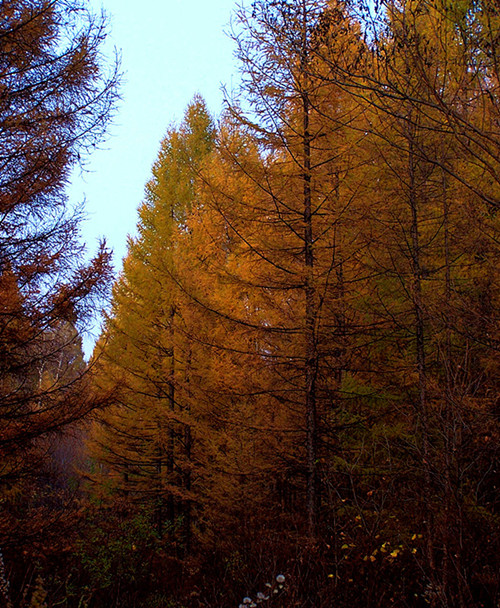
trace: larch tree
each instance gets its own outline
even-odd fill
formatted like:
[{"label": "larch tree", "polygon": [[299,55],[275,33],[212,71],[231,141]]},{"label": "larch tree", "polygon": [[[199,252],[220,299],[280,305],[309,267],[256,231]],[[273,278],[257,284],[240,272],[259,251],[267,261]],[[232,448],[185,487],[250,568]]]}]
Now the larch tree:
[{"label": "larch tree", "polygon": [[183,517],[187,542],[191,527],[191,455],[193,439],[190,403],[182,389],[186,385],[185,370],[189,356],[189,340],[178,331],[182,324],[176,266],[183,254],[178,244],[186,230],[187,217],[196,203],[195,179],[200,164],[212,147],[213,127],[202,98],[196,97],[186,110],[184,120],[178,128],[171,128],[162,142],[151,180],[147,185],[145,199],[139,211],[138,237],[130,239],[122,273],[114,288],[113,303],[104,332],[96,349],[98,374],[97,383],[105,393],[111,387],[117,387],[117,402],[104,413],[98,422],[93,438],[93,455],[104,467],[104,477],[111,479],[114,490],[126,496],[128,502],[152,509],[156,530],[161,537],[167,524],[173,526],[176,518]]},{"label": "larch tree", "polygon": [[186,150],[187,123],[167,136],[141,214],[139,239],[132,241],[102,345],[101,381],[104,388],[121,383],[119,403],[102,418],[99,455],[124,495],[157,504],[157,523],[163,511],[193,520],[201,545],[243,577],[257,564],[261,572],[282,561],[295,570],[301,601],[316,606],[330,605],[332,592],[344,605],[427,604],[441,607],[491,601],[495,583],[488,565],[496,544],[489,537],[473,557],[465,539],[476,548],[479,531],[493,531],[495,519],[494,480],[499,434],[494,430],[498,324],[497,226],[494,148],[495,68],[491,58],[495,10],[475,10],[482,3],[385,2],[379,14],[371,2],[260,1],[239,12],[235,38],[244,76],[240,99],[229,100],[211,153],[176,155],[171,150]]},{"label": "larch tree", "polygon": [[[378,339],[386,349],[370,363],[381,372],[379,379],[400,399],[398,418],[408,431],[404,442],[413,480],[408,488],[420,487],[411,513],[420,513],[425,543],[425,591],[434,605],[466,605],[472,600],[474,581],[466,567],[470,557],[459,539],[474,534],[474,516],[465,504],[485,504],[479,493],[467,491],[474,460],[480,461],[478,442],[483,430],[491,428],[495,411],[489,398],[491,366],[496,367],[498,322],[490,306],[496,295],[498,278],[490,263],[496,257],[498,228],[495,209],[497,197],[494,120],[496,114],[495,31],[496,8],[490,4],[413,1],[385,3],[377,15],[381,21],[364,20],[372,61],[371,71],[346,72],[333,56],[327,57],[332,80],[365,102],[367,119],[366,146],[374,151],[371,175],[372,241],[365,260],[373,272],[372,288],[375,296],[368,304],[380,327]],[[491,526],[491,503],[485,508],[483,526]],[[374,6],[358,1],[365,14],[373,16]]]},{"label": "larch tree", "polygon": [[[18,476],[31,470],[41,438],[82,417],[100,403],[88,388],[88,378],[82,366],[66,355],[73,349],[79,350],[80,339],[75,328],[84,329],[107,290],[111,276],[110,255],[103,243],[91,262],[83,262],[84,249],[79,240],[79,222],[82,212],[69,209],[65,190],[72,168],[84,161],[86,155],[101,142],[117,101],[118,63],[111,64],[109,72],[101,52],[107,29],[105,15],[95,16],[80,2],[34,0],[12,1],[0,2],[0,298],[2,302],[0,325],[0,495],[9,492]],[[6,515],[1,533],[10,536],[9,519]]]},{"label": "larch tree", "polygon": [[[311,539],[316,535],[323,484],[320,480],[325,455],[336,439],[328,440],[336,423],[334,413],[340,402],[341,384],[349,358],[348,324],[353,322],[345,296],[348,285],[354,280],[357,266],[353,252],[356,230],[350,221],[355,215],[356,197],[349,179],[359,135],[348,126],[360,107],[323,77],[314,49],[322,44],[325,29],[336,30],[338,49],[343,48],[345,61],[354,61],[361,45],[354,25],[344,18],[343,5],[295,0],[291,2],[259,2],[239,12],[235,38],[242,67],[244,103],[229,100],[227,116],[218,141],[219,167],[205,168],[204,207],[207,213],[218,217],[227,237],[214,243],[223,249],[205,267],[221,277],[227,293],[221,299],[218,290],[202,306],[218,313],[221,324],[231,328],[234,352],[253,370],[240,384],[230,373],[223,380],[224,366],[220,366],[223,382],[234,403],[247,401],[248,428],[254,429],[253,440],[275,446],[275,453],[267,463],[268,474],[283,497],[301,495],[300,503],[307,513],[306,528]],[[294,498],[294,510],[300,507]]]}]

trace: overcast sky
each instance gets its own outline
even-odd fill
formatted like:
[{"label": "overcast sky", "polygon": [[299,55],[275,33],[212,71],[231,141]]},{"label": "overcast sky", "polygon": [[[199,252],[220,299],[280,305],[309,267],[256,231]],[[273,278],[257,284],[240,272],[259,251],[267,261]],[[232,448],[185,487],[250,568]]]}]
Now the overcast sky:
[{"label": "overcast sky", "polygon": [[114,45],[121,53],[124,80],[121,90],[122,101],[106,142],[91,158],[86,173],[75,172],[70,190],[70,201],[76,203],[85,199],[88,218],[82,227],[83,237],[91,251],[95,250],[99,239],[104,236],[114,252],[115,267],[118,271],[126,251],[126,236],[134,233],[137,215],[136,211],[143,198],[144,187],[159,149],[159,144],[169,125],[182,119],[185,108],[197,92],[205,98],[211,113],[218,115],[222,106],[221,84],[230,88],[238,81],[236,61],[233,56],[234,44],[226,34],[231,15],[236,6],[236,0],[105,0],[88,0],[95,11],[105,10],[109,17],[110,29],[107,52],[111,53]]}]

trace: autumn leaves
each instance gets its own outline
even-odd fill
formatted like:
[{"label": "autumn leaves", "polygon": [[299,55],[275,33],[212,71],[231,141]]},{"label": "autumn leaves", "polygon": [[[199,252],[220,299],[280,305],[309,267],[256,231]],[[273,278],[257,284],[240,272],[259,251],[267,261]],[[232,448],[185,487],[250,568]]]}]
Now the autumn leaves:
[{"label": "autumn leaves", "polygon": [[[156,530],[174,540],[184,556],[192,551],[192,538],[227,555],[241,541],[249,563],[256,558],[255,530],[281,531],[287,540],[276,552],[291,561],[297,534],[318,551],[318,561],[352,580],[363,573],[371,581],[355,601],[339,576],[320,580],[321,565],[297,571],[297,588],[318,607],[327,586],[334,586],[349,606],[373,598],[377,584],[366,556],[391,546],[385,582],[395,603],[406,601],[407,584],[419,598],[430,585],[445,605],[465,606],[480,585],[482,598],[491,591],[467,569],[471,556],[461,540],[493,525],[487,478],[483,449],[477,439],[485,429],[497,441],[493,426],[498,294],[497,255],[498,145],[498,75],[495,62],[498,13],[487,4],[466,3],[458,13],[448,2],[390,2],[377,13],[371,4],[355,3],[351,12],[341,3],[299,1],[255,3],[250,11],[240,11],[236,39],[244,79],[240,100],[229,100],[219,125],[215,129],[200,98],[193,100],[180,127],[171,129],[164,140],[139,215],[139,237],[131,241],[123,272],[115,287],[113,307],[95,357],[102,389],[118,391],[115,405],[106,411],[94,433],[93,455],[104,465],[100,486],[125,495],[131,503],[152,505]],[[489,547],[477,558],[486,563],[491,556]],[[408,537],[420,542],[405,550]]]}]

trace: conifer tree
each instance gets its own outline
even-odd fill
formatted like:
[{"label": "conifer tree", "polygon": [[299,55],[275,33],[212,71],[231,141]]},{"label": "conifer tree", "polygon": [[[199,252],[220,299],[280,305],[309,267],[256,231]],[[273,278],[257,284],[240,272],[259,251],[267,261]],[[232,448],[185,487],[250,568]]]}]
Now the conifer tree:
[{"label": "conifer tree", "polygon": [[114,306],[99,348],[101,389],[120,384],[118,402],[102,418],[94,452],[117,491],[126,496],[125,511],[134,501],[152,506],[157,529],[179,515],[197,535],[199,549],[223,558],[226,571],[244,577],[282,560],[296,574],[298,602],[316,607],[330,606],[333,593],[339,605],[426,604],[443,607],[492,604],[496,581],[488,565],[495,553],[495,459],[498,455],[498,431],[494,430],[498,342],[498,297],[495,133],[496,83],[493,55],[495,9],[476,10],[482,3],[411,0],[385,3],[380,13],[371,2],[260,1],[239,13],[237,41],[243,76],[241,99],[230,99],[216,136],[199,104],[190,105],[184,124],[167,134],[140,212],[139,238],[131,240],[123,274],[115,289]]},{"label": "conifer tree", "polygon": [[[116,64],[108,74],[100,53],[106,34],[105,16],[96,17],[79,2],[47,2],[38,0],[2,1],[0,8],[0,81],[2,93],[0,103],[0,297],[2,302],[0,328],[0,450],[3,465],[0,474],[0,493],[24,467],[31,469],[29,454],[37,439],[81,417],[97,404],[90,393],[81,367],[70,370],[71,364],[60,357],[67,346],[79,344],[74,332],[64,333],[69,325],[84,329],[106,291],[110,277],[110,255],[103,243],[89,264],[82,261],[84,249],[79,240],[80,212],[69,211],[65,191],[70,172],[102,139],[116,102],[118,73]],[[57,358],[62,364],[50,382],[45,373]]]},{"label": "conifer tree", "polygon": [[197,96],[187,109],[180,128],[171,128],[162,142],[158,159],[153,168],[153,176],[146,188],[146,197],[139,211],[138,237],[130,239],[122,273],[114,289],[112,309],[96,352],[98,356],[98,384],[105,392],[109,386],[118,387],[118,400],[102,417],[94,436],[94,455],[105,467],[105,477],[112,477],[114,489],[127,496],[127,500],[152,509],[158,535],[163,535],[165,523],[174,524],[175,517],[184,516],[187,535],[190,531],[192,425],[191,406],[181,389],[189,348],[186,338],[178,333],[182,323],[176,274],[177,257],[184,255],[178,244],[186,230],[186,218],[196,203],[195,179],[199,164],[210,150],[213,134],[213,128],[203,100]]},{"label": "conifer tree", "polygon": [[[370,167],[373,187],[366,192],[372,203],[372,240],[365,259],[373,274],[372,289],[376,297],[369,300],[367,305],[378,320],[378,340],[385,345],[382,358],[372,356],[371,367],[401,400],[398,417],[408,434],[402,438],[413,467],[411,488],[420,487],[410,513],[419,513],[425,532],[425,583],[435,605],[465,605],[472,600],[471,581],[465,573],[467,558],[455,539],[474,533],[465,515],[465,502],[479,499],[463,492],[469,466],[471,429],[490,428],[492,411],[481,395],[489,382],[480,370],[484,340],[473,329],[481,317],[483,333],[496,334],[496,321],[469,300],[488,274],[487,289],[480,298],[490,303],[496,280],[488,261],[496,248],[491,237],[498,229],[490,207],[497,196],[490,143],[479,153],[475,147],[490,130],[487,124],[495,112],[495,68],[478,70],[481,53],[475,54],[481,44],[469,46],[472,30],[483,31],[479,22],[492,8],[480,11],[468,3],[410,1],[386,4],[379,28],[371,33],[373,63],[369,73],[343,71],[334,56],[326,57],[335,81],[365,100],[368,122],[366,145],[380,159]],[[488,179],[483,183],[476,170],[487,167]],[[490,363],[496,359],[494,348],[490,350]],[[461,326],[466,317],[470,328]],[[489,528],[488,515],[482,523]]]},{"label": "conifer tree", "polygon": [[235,357],[241,357],[252,370],[242,385],[229,374],[222,380],[228,395],[234,386],[233,403],[247,401],[248,424],[261,438],[254,441],[279,446],[267,468],[284,481],[279,492],[293,496],[299,493],[307,514],[308,534],[314,538],[318,517],[321,489],[320,468],[334,423],[333,410],[340,405],[340,389],[349,358],[348,324],[354,322],[344,293],[357,272],[353,246],[357,234],[348,217],[354,218],[356,203],[349,179],[355,148],[360,138],[347,125],[359,109],[354,99],[345,97],[340,89],[327,84],[316,59],[316,48],[323,44],[323,29],[336,31],[338,47],[346,46],[345,62],[354,61],[360,43],[354,27],[344,16],[340,3],[330,10],[325,2],[292,2],[255,3],[250,11],[242,10],[239,15],[241,33],[236,37],[244,81],[242,92],[251,105],[247,114],[236,101],[229,101],[228,115],[219,140],[217,164],[205,168],[204,204],[208,218],[219,217],[227,236],[213,243],[223,249],[205,264],[208,270],[220,276],[227,294],[221,299],[218,291],[202,305],[219,315],[219,321],[237,338],[234,342]]}]

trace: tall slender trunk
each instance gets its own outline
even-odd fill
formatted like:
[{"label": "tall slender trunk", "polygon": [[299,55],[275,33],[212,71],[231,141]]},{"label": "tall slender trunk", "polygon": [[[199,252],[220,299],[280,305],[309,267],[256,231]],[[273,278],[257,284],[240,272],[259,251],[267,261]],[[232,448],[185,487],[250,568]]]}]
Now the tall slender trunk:
[{"label": "tall slender trunk", "polygon": [[[168,397],[170,412],[175,412],[175,386],[174,382],[175,370],[174,333],[173,325],[176,307],[172,306],[170,312],[170,339],[171,343],[170,364],[168,388]],[[172,418],[169,424],[167,454],[167,471],[170,485],[174,483],[174,473],[175,459],[174,455],[175,447],[175,432]],[[170,522],[173,522],[175,517],[174,495],[170,491],[167,502],[167,517]]]},{"label": "tall slender trunk", "polygon": [[191,463],[192,445],[193,441],[191,427],[187,424],[184,429],[184,435],[185,451],[187,466],[184,475],[184,487],[188,495],[184,508],[184,526],[185,548],[186,554],[190,553],[191,546],[192,526],[192,507],[190,493],[191,495],[192,479],[190,467]]},{"label": "tall slender trunk", "polygon": [[317,365],[315,289],[313,275],[314,261],[312,215],[311,178],[311,136],[309,128],[310,102],[307,90],[307,62],[308,58],[307,23],[307,12],[305,0],[302,3],[303,31],[302,58],[302,72],[304,79],[302,94],[303,140],[303,179],[304,233],[305,292],[305,394],[307,449],[307,504],[308,532],[311,537],[315,536],[317,521],[317,414],[316,391]]},{"label": "tall slender trunk", "polygon": [[[187,493],[187,500],[185,501],[184,524],[184,529],[185,551],[188,556],[191,550],[192,530],[192,507],[191,496],[192,480],[191,465],[193,442],[193,436],[190,424],[186,423],[184,427],[184,444],[186,465],[183,477],[184,488]],[[190,391],[190,377],[189,372],[191,365],[191,350],[189,352],[186,363],[185,384],[186,388],[187,402],[185,410],[189,416],[191,398]]]},{"label": "tall slender trunk", "polygon": [[451,371],[452,361],[451,334],[451,280],[449,234],[449,203],[447,193],[447,184],[446,175],[443,171],[442,178],[443,212],[444,246],[445,276],[445,287],[444,291],[445,303],[444,311],[445,317],[444,367],[445,379],[444,404],[445,410],[443,420],[444,426],[443,433],[445,440],[445,476],[444,480],[445,506],[443,549],[442,582],[443,596],[448,603],[450,570],[450,561],[452,513],[452,503],[453,499],[452,480],[454,434],[453,430],[454,420],[453,410],[454,404],[452,392],[452,375]]},{"label": "tall slender trunk", "polygon": [[[346,370],[347,337],[346,316],[346,293],[345,286],[343,250],[339,228],[335,227],[334,246],[334,263],[336,271],[336,287],[337,307],[335,315],[336,331],[337,336],[336,341],[337,343],[335,348],[337,360],[335,370],[335,377],[338,389],[341,385],[343,377]],[[338,200],[338,192],[337,194],[337,202]]]},{"label": "tall slender trunk", "polygon": [[[454,392],[454,380],[452,342],[452,311],[451,298],[452,292],[451,269],[450,236],[450,215],[449,200],[447,194],[447,176],[443,170],[442,175],[445,278],[444,296],[445,300],[445,324],[444,357],[443,363],[445,378],[445,410],[443,418],[443,435],[445,439],[445,476],[444,480],[445,510],[443,549],[443,573],[442,578],[443,594],[450,606],[458,601],[458,608],[465,608],[468,604],[467,592],[464,588],[464,578],[462,570],[462,549],[460,540],[463,536],[460,500],[457,508],[454,485],[459,483],[459,473],[456,452],[459,441],[460,427],[460,418],[456,399],[460,399]],[[451,595],[450,579],[453,567],[455,571],[457,584],[457,598]],[[457,532],[459,542],[453,542]],[[460,488],[456,486],[456,492],[460,493]]]},{"label": "tall slender trunk", "polygon": [[433,544],[433,532],[432,509],[429,503],[431,487],[430,452],[427,395],[427,373],[426,369],[424,311],[422,293],[422,276],[420,223],[419,212],[419,196],[417,188],[417,171],[416,158],[414,149],[415,139],[414,126],[408,134],[408,146],[409,202],[411,213],[411,227],[410,232],[411,238],[412,302],[414,317],[414,323],[416,354],[416,363],[418,378],[418,399],[416,404],[417,432],[420,438],[421,461],[424,474],[423,511],[425,517],[426,533],[426,547],[427,557],[433,581],[435,570],[435,564]]},{"label": "tall slender trunk", "polygon": [[163,450],[161,444],[161,437],[160,442],[156,449],[156,493],[154,517],[155,519],[157,531],[159,538],[162,538],[163,534],[163,484],[162,480],[163,472]]}]

